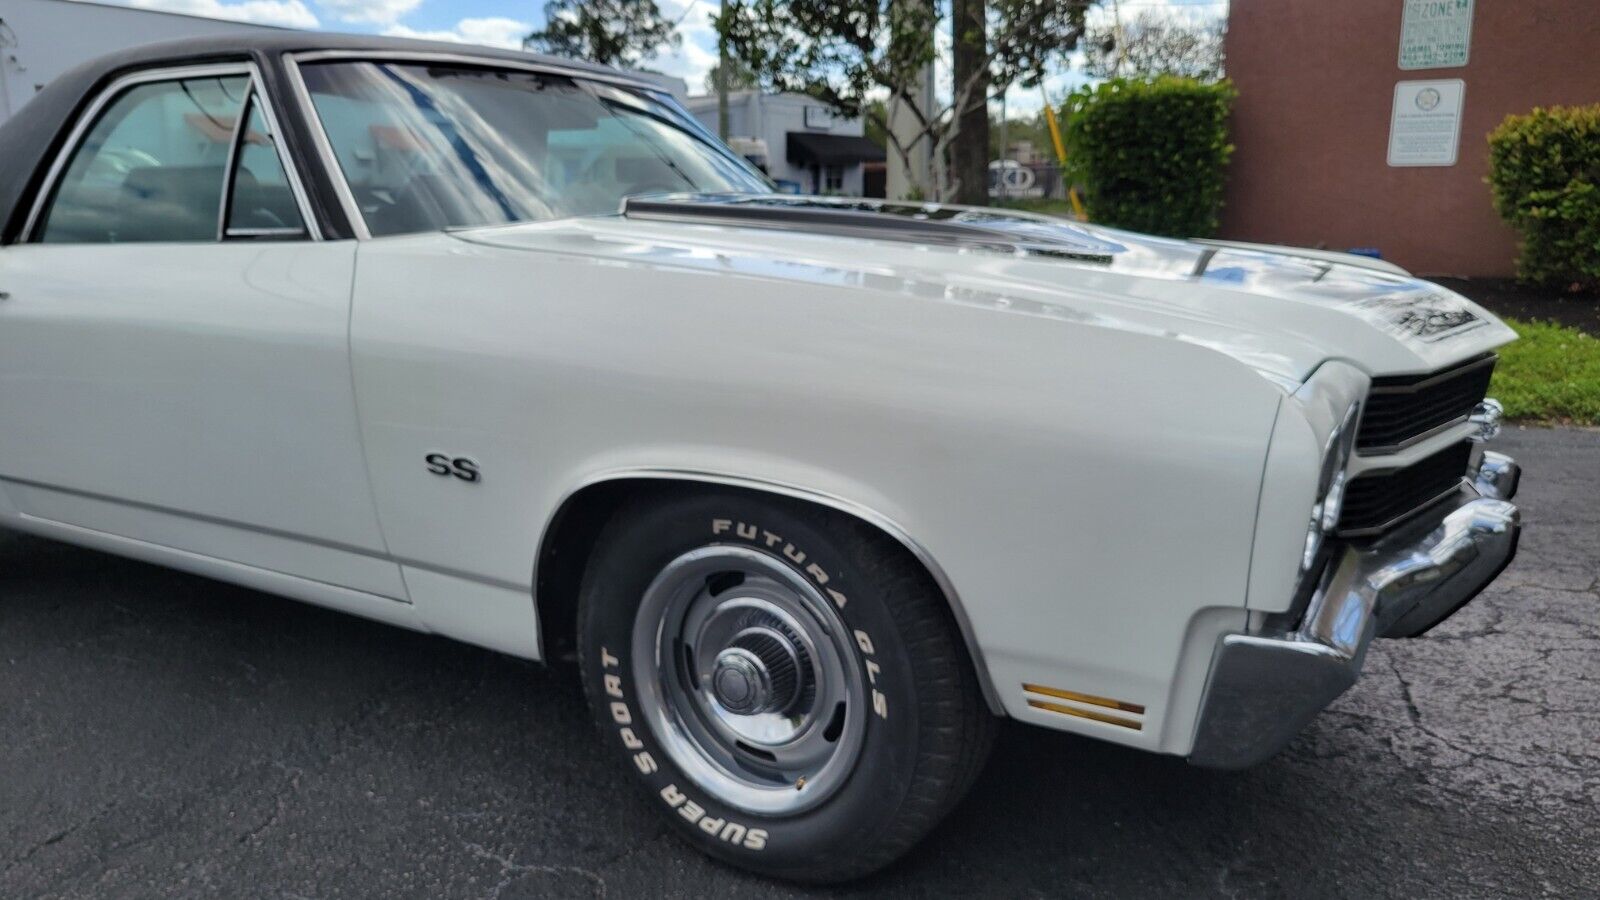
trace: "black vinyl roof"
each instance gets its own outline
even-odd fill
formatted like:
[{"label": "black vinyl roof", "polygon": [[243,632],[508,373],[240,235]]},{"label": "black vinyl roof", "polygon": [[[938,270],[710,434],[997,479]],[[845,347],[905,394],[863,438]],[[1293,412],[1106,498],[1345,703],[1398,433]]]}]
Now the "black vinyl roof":
[{"label": "black vinyl roof", "polygon": [[280,85],[275,85],[277,67],[270,63],[284,54],[319,51],[388,52],[453,55],[477,60],[528,63],[633,82],[650,88],[650,84],[619,70],[579,60],[447,42],[373,36],[285,30],[280,32],[242,32],[142,45],[91,60],[59,76],[29,100],[0,127],[0,245],[17,240],[36,181],[70,129],[76,112],[111,80],[138,69],[245,60],[261,62],[264,77],[280,99],[286,94]]},{"label": "black vinyl roof", "polygon": [[132,65],[140,62],[161,64],[208,58],[242,57],[257,54],[276,54],[328,50],[434,53],[523,62],[532,62],[614,76],[626,76],[619,70],[583,61],[528,52],[441,41],[308,31],[286,30],[278,32],[244,32],[178,40],[140,46],[87,63],[91,67],[104,67],[125,59]]}]

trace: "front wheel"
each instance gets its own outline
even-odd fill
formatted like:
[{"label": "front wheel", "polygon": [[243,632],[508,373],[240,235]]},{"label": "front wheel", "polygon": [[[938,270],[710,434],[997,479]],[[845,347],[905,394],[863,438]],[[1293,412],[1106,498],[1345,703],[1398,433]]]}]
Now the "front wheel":
[{"label": "front wheel", "polygon": [[853,517],[780,498],[722,491],[639,504],[624,510],[606,527],[590,560],[580,597],[579,652],[585,687],[602,731],[677,829],[707,853],[763,874],[808,881],[835,881],[861,876],[890,863],[923,836],[963,796],[987,755],[996,722],[983,705],[971,663],[943,598],[924,569],[896,543]]}]

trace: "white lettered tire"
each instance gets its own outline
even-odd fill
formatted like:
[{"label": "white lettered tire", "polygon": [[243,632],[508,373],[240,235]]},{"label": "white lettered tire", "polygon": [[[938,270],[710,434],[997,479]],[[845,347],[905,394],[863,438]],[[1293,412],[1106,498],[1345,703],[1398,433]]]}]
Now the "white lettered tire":
[{"label": "white lettered tire", "polygon": [[983,703],[974,671],[945,600],[920,564],[888,536],[851,516],[787,499],[725,488],[657,497],[625,508],[604,528],[586,571],[580,598],[577,641],[585,689],[605,740],[620,753],[626,771],[643,782],[650,803],[699,849],[733,864],[774,877],[821,882],[857,878],[890,863],[923,837],[964,795],[988,754],[996,722]]}]

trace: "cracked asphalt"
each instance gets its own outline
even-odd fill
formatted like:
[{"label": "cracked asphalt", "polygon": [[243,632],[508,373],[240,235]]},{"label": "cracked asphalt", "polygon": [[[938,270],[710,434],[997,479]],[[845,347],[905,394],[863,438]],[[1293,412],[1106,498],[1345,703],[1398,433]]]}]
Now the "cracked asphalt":
[{"label": "cracked asphalt", "polygon": [[[90,551],[0,531],[0,897],[463,897],[806,896],[805,890],[763,882],[702,858],[670,835],[592,728],[571,666],[548,668]],[[877,877],[834,893],[889,896],[1600,897],[1600,431],[1512,429],[1499,443],[1527,467],[1521,497],[1527,528],[1518,561],[1477,601],[1422,640],[1380,643],[1368,657],[1364,678],[1276,759],[1245,773],[1220,773],[1075,737],[1010,726],[984,775],[958,812],[906,860]]]}]

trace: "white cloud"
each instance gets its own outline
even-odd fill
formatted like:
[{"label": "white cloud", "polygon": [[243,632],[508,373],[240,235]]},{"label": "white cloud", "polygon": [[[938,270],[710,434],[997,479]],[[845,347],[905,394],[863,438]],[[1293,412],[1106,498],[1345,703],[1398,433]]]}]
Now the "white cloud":
[{"label": "white cloud", "polygon": [[308,29],[318,28],[319,20],[301,0],[245,0],[235,3],[226,3],[221,0],[131,0],[130,6],[250,23]]},{"label": "white cloud", "polygon": [[683,78],[692,91],[701,91],[711,70],[719,60],[716,53],[697,44],[686,41],[682,46],[669,53],[659,53],[645,60],[642,64],[644,68]]},{"label": "white cloud", "polygon": [[391,36],[462,43],[504,48],[520,49],[524,37],[535,28],[531,23],[501,17],[463,18],[451,29],[426,31],[417,30],[401,24],[394,24],[384,30],[383,34]]},{"label": "white cloud", "polygon": [[341,20],[347,22],[386,25],[394,23],[420,6],[423,0],[318,0],[319,6],[331,11]]},{"label": "white cloud", "polygon": [[663,15],[679,23],[678,30],[683,40],[679,47],[654,54],[643,61],[642,67],[684,79],[692,93],[700,92],[712,67],[717,63],[717,37],[709,16],[716,12],[721,4],[716,0],[660,0],[659,6]]},{"label": "white cloud", "polygon": [[1227,17],[1230,5],[1224,0],[1197,0],[1191,3],[1180,0],[1149,0],[1136,4],[1128,3],[1117,7],[1107,4],[1090,7],[1086,18],[1091,27],[1103,27],[1111,25],[1115,20],[1115,13],[1120,7],[1121,19],[1124,25],[1131,23],[1140,16],[1146,14],[1191,25],[1208,24]]},{"label": "white cloud", "polygon": [[715,0],[662,0],[660,6],[662,13],[678,23],[678,32],[683,38],[685,47],[692,45],[713,55],[717,44],[717,35],[711,20],[712,15],[718,12],[721,4]]}]

